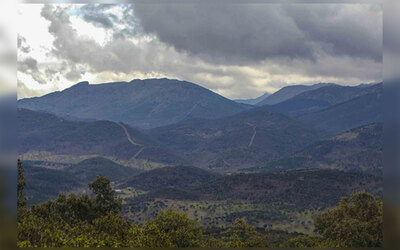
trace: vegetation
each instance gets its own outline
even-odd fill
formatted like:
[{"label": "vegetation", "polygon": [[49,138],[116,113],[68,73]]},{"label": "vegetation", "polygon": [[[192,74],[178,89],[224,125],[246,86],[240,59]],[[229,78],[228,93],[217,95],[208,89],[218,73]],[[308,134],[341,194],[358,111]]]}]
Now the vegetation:
[{"label": "vegetation", "polygon": [[112,182],[118,181],[122,181],[128,177],[141,173],[140,169],[120,165],[111,160],[101,157],[96,157],[84,160],[65,169],[65,171],[74,175],[82,182],[87,183],[95,179],[97,175],[103,176],[107,176]]},{"label": "vegetation", "polygon": [[[220,229],[217,237],[206,230],[198,221],[190,219],[186,214],[170,210],[162,211],[153,219],[141,226],[132,224],[121,216],[122,202],[117,196],[110,184],[110,180],[104,177],[97,177],[89,186],[92,195],[85,194],[78,196],[72,193],[68,196],[60,194],[57,199],[27,208],[24,195],[25,179],[21,162],[18,161],[18,213],[17,224],[18,236],[17,247],[24,247],[265,247],[269,247],[268,231],[261,232],[254,227],[248,224],[244,218],[236,219],[231,228]],[[294,237],[282,242],[281,247],[340,247],[344,246],[357,247],[382,246],[382,202],[370,194],[362,192],[354,194],[348,198],[343,198],[337,207],[327,210],[316,218],[315,223],[318,235],[314,236],[303,235]]]},{"label": "vegetation", "polygon": [[154,190],[162,188],[163,189],[169,187],[176,187],[185,188],[189,186],[193,186],[205,183],[215,179],[220,176],[219,175],[202,169],[190,166],[176,166],[172,167],[165,167],[152,170],[133,176],[129,177],[120,187],[128,187],[130,186],[144,190]]}]

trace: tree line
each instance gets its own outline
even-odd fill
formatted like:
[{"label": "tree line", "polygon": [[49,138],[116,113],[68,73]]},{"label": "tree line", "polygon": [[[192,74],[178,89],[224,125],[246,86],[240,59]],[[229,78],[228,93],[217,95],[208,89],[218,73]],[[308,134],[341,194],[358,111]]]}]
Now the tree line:
[{"label": "tree line", "polygon": [[[122,201],[115,193],[108,178],[98,177],[88,185],[92,194],[77,195],[73,193],[67,195],[61,194],[55,199],[29,207],[23,192],[26,184],[22,162],[18,159],[17,210],[17,230],[18,236],[17,247],[216,247],[220,248],[249,247],[272,247],[268,240],[268,233],[260,232],[246,222],[245,218],[236,219],[231,227],[226,229],[217,237],[206,233],[205,229],[198,221],[190,219],[186,214],[170,210],[161,211],[155,218],[140,226],[130,222],[121,215]],[[289,239],[277,246],[284,247],[381,247],[383,240],[382,228],[383,214],[383,205],[382,201],[366,192],[361,192],[342,198],[338,205],[320,214],[314,221],[316,236],[302,235]]]}]

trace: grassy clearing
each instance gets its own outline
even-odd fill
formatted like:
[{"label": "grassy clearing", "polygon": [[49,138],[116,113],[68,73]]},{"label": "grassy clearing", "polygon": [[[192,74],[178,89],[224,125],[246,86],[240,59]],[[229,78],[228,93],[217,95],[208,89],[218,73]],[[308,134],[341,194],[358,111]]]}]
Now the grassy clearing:
[{"label": "grassy clearing", "polygon": [[[66,164],[76,164],[84,160],[100,156],[95,154],[89,155],[62,155],[54,154],[50,152],[46,151],[31,151],[18,156],[23,161],[39,161],[55,163]],[[124,160],[109,156],[101,156],[102,157],[113,161],[119,164],[124,166],[133,167],[145,171],[163,167],[166,166],[165,164],[139,159]]]}]

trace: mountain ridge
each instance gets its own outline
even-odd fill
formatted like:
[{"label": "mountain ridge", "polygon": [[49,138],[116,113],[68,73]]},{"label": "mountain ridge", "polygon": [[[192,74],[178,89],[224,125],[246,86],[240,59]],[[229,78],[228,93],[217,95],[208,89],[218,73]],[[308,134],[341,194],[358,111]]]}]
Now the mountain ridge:
[{"label": "mountain ridge", "polygon": [[383,122],[383,84],[382,83],[369,87],[374,91],[368,91],[368,93],[346,101],[328,107],[314,112],[304,114],[296,118],[307,125],[314,127],[314,128],[326,131],[328,134],[333,135],[344,132],[351,129],[372,123],[379,123]]},{"label": "mountain ridge", "polygon": [[163,78],[159,79],[148,79],[142,80],[136,79],[129,82],[118,82],[98,84],[90,84],[87,82],[81,82],[61,91],[54,92],[40,97],[30,98],[18,100],[18,107],[26,109],[47,111],[59,115],[69,115],[73,117],[94,119],[101,120],[122,121],[133,126],[141,128],[149,128],[162,126],[193,118],[218,118],[240,112],[252,107],[250,106],[234,102],[205,88],[190,82]]}]

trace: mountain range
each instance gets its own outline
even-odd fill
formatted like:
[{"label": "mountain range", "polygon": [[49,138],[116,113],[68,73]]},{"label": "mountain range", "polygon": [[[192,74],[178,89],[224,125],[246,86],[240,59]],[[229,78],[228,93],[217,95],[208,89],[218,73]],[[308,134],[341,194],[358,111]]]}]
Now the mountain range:
[{"label": "mountain range", "polygon": [[166,79],[149,79],[93,85],[86,82],[79,83],[66,90],[39,97],[19,100],[17,112],[18,153],[23,161],[27,182],[26,194],[30,205],[55,198],[60,193],[88,193],[87,184],[98,176],[107,176],[123,202],[123,216],[138,223],[142,223],[154,217],[159,211],[170,208],[181,211],[211,227],[231,225],[235,219],[244,217],[253,225],[263,227],[271,225],[290,231],[312,232],[312,218],[326,208],[333,206],[344,196],[364,190],[382,197],[383,144],[382,107],[383,84],[366,84],[352,87],[326,83],[307,86],[303,85],[285,87],[271,95],[267,94],[252,100],[230,100],[192,83]]},{"label": "mountain range", "polygon": [[[18,133],[20,145],[18,152],[23,155],[32,152],[49,152],[56,155],[79,156],[86,158],[97,156],[109,158],[134,167],[138,166],[137,161],[147,162],[150,168],[169,165],[189,164],[219,172],[229,172],[241,169],[262,167],[267,163],[289,156],[318,141],[363,125],[382,122],[382,83],[352,87],[333,84],[300,85],[286,87],[267,98],[274,96],[275,103],[280,95],[282,102],[258,107],[236,103],[192,83],[165,79],[151,79],[149,80],[135,80],[129,83],[125,82],[94,85],[79,83],[64,91],[52,93],[42,97],[18,100],[18,106],[29,106],[37,110],[47,109],[47,111],[34,111],[23,108],[18,108]],[[155,116],[140,104],[151,102],[158,105],[166,119],[161,124],[178,121],[172,124],[143,130],[127,125],[133,116],[144,114],[145,120],[150,121]],[[175,116],[180,108],[194,102],[196,99],[207,105],[207,111],[197,113],[198,117],[189,117]],[[121,121],[105,120],[97,120],[92,117],[106,117],[112,108],[114,117],[120,117]],[[125,108],[118,109],[117,105],[123,103],[129,107],[133,107],[132,116],[125,116]],[[97,110],[93,116],[82,114],[93,109]],[[97,107],[100,100],[109,100]],[[102,105],[108,106],[103,111]]]}]

